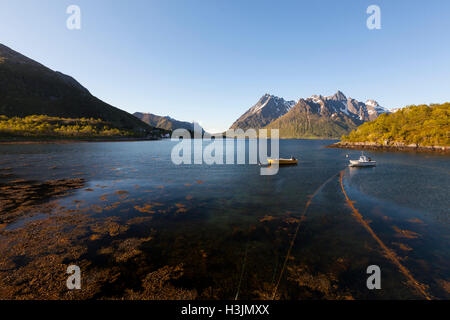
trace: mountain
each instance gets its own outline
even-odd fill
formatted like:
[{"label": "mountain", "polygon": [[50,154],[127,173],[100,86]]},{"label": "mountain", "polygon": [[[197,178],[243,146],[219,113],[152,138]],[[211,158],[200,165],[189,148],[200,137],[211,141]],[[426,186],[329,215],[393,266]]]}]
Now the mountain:
[{"label": "mountain", "polygon": [[256,128],[254,129],[262,128],[270,123],[274,120],[282,116],[288,112],[295,103],[295,101],[286,101],[282,98],[277,97],[269,94],[265,94],[258,102],[233,123],[230,129],[235,129],[239,128],[245,130],[251,128]]},{"label": "mountain", "polygon": [[392,108],[388,110],[392,113],[394,113],[404,108],[405,107],[395,107],[397,108]]},{"label": "mountain", "polygon": [[250,127],[255,128],[280,129],[280,138],[338,138],[354,129],[363,123],[377,118],[381,114],[389,111],[380,106],[375,100],[368,100],[364,103],[351,98],[347,98],[340,90],[333,95],[331,96],[314,95],[309,98],[301,99],[294,106],[288,105],[280,112],[278,118],[276,113],[272,113],[272,118],[266,117],[266,125],[260,125],[264,122],[252,122],[246,119],[256,119],[252,115],[259,110],[263,98],[272,96],[265,95],[260,101],[233,124],[232,128],[237,128],[241,124],[247,125],[243,129]]},{"label": "mountain", "polygon": [[85,88],[73,78],[62,73],[54,71],[31,59],[5,46],[0,43],[0,114],[9,117],[24,117],[32,115],[44,115],[63,118],[89,118],[100,119],[108,123],[113,127],[130,131],[140,135],[145,135],[151,133],[153,128],[126,112],[110,105],[95,97]]},{"label": "mountain", "polygon": [[190,131],[194,131],[194,123],[176,120],[168,116],[160,116],[149,113],[135,112],[133,115],[144,122],[154,127],[163,129],[168,130],[185,129]]},{"label": "mountain", "polygon": [[369,100],[365,103],[363,103],[351,98],[347,98],[340,90],[333,95],[325,97],[321,95],[314,95],[310,98],[302,99],[287,113],[269,124],[266,129],[280,129],[280,138],[338,138],[356,128],[363,123],[377,118],[382,113],[388,112],[383,108],[374,100]]},{"label": "mountain", "polygon": [[438,105],[429,105],[411,106],[402,108],[394,113],[382,115],[375,120],[362,125],[352,132],[347,136],[343,136],[341,144],[350,144],[361,143],[370,144],[388,147],[390,146],[397,147],[405,146],[412,147],[433,146],[450,147],[450,102]]},{"label": "mountain", "polygon": [[311,97],[304,100],[308,103],[313,103],[321,105],[322,115],[327,115],[328,114],[322,110],[328,110],[332,115],[342,113],[352,118],[356,118],[364,122],[376,119],[380,114],[388,112],[388,110],[382,107],[374,100],[368,100],[364,103],[352,98],[347,98],[341,91],[337,91],[333,96],[324,97],[320,95],[314,95]]}]

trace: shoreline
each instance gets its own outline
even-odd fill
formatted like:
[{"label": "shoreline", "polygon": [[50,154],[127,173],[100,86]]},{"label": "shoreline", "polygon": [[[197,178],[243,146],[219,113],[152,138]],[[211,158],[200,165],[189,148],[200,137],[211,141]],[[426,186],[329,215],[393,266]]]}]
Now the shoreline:
[{"label": "shoreline", "polygon": [[404,145],[400,144],[396,145],[382,145],[370,142],[357,142],[353,143],[347,142],[338,142],[325,147],[330,148],[349,149],[362,150],[382,151],[401,152],[422,152],[448,154],[450,154],[450,146],[428,146],[408,145]]},{"label": "shoreline", "polygon": [[17,144],[61,144],[82,143],[105,142],[127,142],[150,141],[158,141],[163,139],[161,138],[127,138],[96,138],[64,139],[57,139],[59,138],[51,139],[52,138],[46,139],[42,138],[30,139],[25,139],[17,138],[17,140],[13,139],[0,139],[0,145]]}]

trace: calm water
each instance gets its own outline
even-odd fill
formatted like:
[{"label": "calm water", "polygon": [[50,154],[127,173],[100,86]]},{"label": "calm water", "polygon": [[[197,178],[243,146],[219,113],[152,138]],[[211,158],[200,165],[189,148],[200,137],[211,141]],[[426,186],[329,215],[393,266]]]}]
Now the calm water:
[{"label": "calm water", "polygon": [[[386,252],[374,236],[395,254],[396,259],[416,281],[424,285],[429,296],[437,298],[450,298],[450,215],[450,157],[445,155],[377,152],[368,153],[378,164],[376,168],[348,169],[346,154],[358,159],[360,151],[323,148],[332,141],[284,140],[280,142],[280,156],[296,156],[300,161],[298,166],[281,168],[275,176],[260,176],[258,165],[173,165],[169,156],[175,143],[170,141],[26,145],[0,145],[0,167],[10,167],[13,175],[3,179],[48,180],[74,178],[86,178],[86,187],[58,201],[65,208],[87,209],[79,213],[96,217],[114,216],[123,224],[133,218],[152,216],[152,220],[136,225],[127,232],[126,237],[142,237],[151,235],[152,240],[139,248],[143,257],[138,264],[128,263],[127,268],[137,271],[123,278],[123,286],[140,280],[141,268],[146,272],[183,263],[184,275],[176,281],[177,285],[198,291],[200,298],[254,299],[263,298],[303,299],[354,297],[358,299],[423,298]],[[368,290],[366,268],[374,264],[380,266],[382,275],[382,290]],[[373,233],[360,222],[344,196],[341,185]],[[31,219],[26,217],[8,225],[7,230],[25,228]],[[97,262],[95,250],[90,250],[89,257],[95,266]],[[31,220],[44,219],[47,214],[37,214]],[[120,287],[111,290],[111,295],[120,293]],[[112,205],[107,211],[100,209]]]}]

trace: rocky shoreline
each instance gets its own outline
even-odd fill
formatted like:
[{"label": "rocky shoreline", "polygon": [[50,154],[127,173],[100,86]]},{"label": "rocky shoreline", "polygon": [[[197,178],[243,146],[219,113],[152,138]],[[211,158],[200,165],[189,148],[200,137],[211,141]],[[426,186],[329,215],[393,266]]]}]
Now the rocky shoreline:
[{"label": "rocky shoreline", "polygon": [[368,150],[391,151],[398,151],[421,152],[430,152],[439,153],[450,154],[450,146],[422,146],[415,144],[406,145],[402,143],[393,143],[384,145],[373,142],[338,142],[326,147],[331,148],[353,149],[364,150]]}]

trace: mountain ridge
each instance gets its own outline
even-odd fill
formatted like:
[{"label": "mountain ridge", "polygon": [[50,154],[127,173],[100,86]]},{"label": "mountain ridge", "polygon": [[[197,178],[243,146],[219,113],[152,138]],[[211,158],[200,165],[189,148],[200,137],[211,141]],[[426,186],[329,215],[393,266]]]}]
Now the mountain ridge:
[{"label": "mountain ridge", "polygon": [[[140,112],[136,112],[132,114],[137,118],[146,123],[154,127],[172,131],[178,129],[185,129],[190,131],[194,131],[194,123],[190,122],[177,120],[169,116],[161,116],[150,113]],[[202,131],[204,131],[203,129],[202,127]]]},{"label": "mountain ridge", "polygon": [[100,119],[109,123],[114,127],[130,130],[140,135],[150,134],[154,128],[144,123],[129,113],[104,102],[94,96],[73,77],[51,69],[0,43],[0,114],[10,117],[25,117],[33,115],[45,115],[50,117],[73,118],[89,118]]},{"label": "mountain ridge", "polygon": [[267,93],[262,96],[256,104],[249,109],[239,118],[232,124],[231,129],[236,129],[238,128],[246,130],[247,129],[252,128],[256,129],[261,128],[267,125],[274,120],[287,113],[290,109],[295,103],[295,101],[287,101],[282,98]]},{"label": "mountain ridge", "polygon": [[389,110],[382,107],[374,100],[369,99],[364,103],[347,96],[339,90],[332,96],[313,95],[308,98],[301,98],[293,106],[291,100],[279,113],[273,112],[273,104],[270,109],[271,113],[268,113],[264,116],[260,116],[267,104],[268,97],[274,98],[286,103],[284,99],[272,95],[266,94],[252,107],[233,123],[230,129],[235,129],[240,128],[244,130],[251,128],[257,129],[261,128],[274,129],[280,129],[280,138],[338,138],[343,135],[348,133],[363,123],[375,119],[382,113],[389,113]]}]

